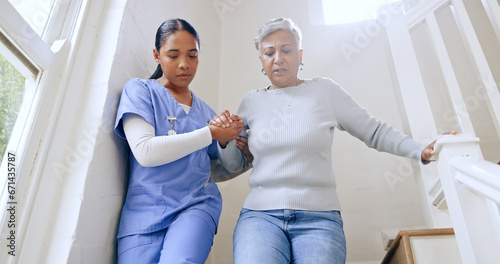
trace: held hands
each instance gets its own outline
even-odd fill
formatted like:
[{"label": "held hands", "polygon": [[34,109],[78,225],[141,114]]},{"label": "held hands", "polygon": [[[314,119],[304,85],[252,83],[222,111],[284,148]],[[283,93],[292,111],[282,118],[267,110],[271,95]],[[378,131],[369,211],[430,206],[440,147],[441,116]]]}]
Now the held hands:
[{"label": "held hands", "polygon": [[[230,128],[234,127],[233,123],[234,124],[245,123],[241,119],[241,117],[237,115],[233,115],[233,114],[226,110],[213,118],[210,122],[210,127],[215,127],[224,129],[225,128]],[[248,139],[244,137],[236,136],[236,140],[235,143],[236,147],[242,151],[246,157],[249,163],[253,163],[251,162],[255,159],[249,149],[248,143]],[[219,141],[220,145],[224,148],[228,142],[234,139],[234,138],[226,142]],[[241,131],[241,128],[238,133],[238,135]]]},{"label": "held hands", "polygon": [[[422,151],[421,156],[422,161],[426,161],[428,162],[433,161],[435,160],[430,160],[431,157],[435,155],[434,146],[437,140],[435,140],[431,143]],[[455,135],[458,133],[454,131],[453,132],[449,132],[442,134],[445,135]]]},{"label": "held hands", "polygon": [[209,126],[210,130],[212,134],[212,138],[219,141],[220,145],[224,148],[228,142],[234,140],[240,133],[245,125],[243,121],[241,121],[241,117],[234,115],[226,110],[225,111],[217,115],[210,121]]},{"label": "held hands", "polygon": [[225,111],[217,115],[210,121],[210,125],[213,125],[219,127],[225,128],[230,127],[231,124],[235,121],[240,121],[241,119],[241,117],[237,115],[235,115],[231,113],[227,110],[225,110]]}]

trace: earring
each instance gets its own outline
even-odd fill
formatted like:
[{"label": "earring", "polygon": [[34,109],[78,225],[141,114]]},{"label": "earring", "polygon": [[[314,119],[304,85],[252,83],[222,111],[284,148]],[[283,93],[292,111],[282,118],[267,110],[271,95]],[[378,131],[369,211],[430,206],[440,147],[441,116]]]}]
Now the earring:
[{"label": "earring", "polygon": [[267,75],[264,70],[263,67],[261,71],[264,75]]},{"label": "earring", "polygon": [[300,69],[298,70],[303,70],[303,67],[304,65],[302,61],[300,64]]}]

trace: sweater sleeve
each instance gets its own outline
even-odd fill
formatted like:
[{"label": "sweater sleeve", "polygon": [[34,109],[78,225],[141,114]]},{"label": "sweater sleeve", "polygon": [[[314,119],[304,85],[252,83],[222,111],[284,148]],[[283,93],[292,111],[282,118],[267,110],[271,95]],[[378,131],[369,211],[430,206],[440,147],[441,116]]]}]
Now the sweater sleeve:
[{"label": "sweater sleeve", "polygon": [[[227,144],[227,145],[223,150],[218,144],[218,153],[221,164],[224,167],[231,173],[242,173],[252,167],[251,166],[243,152],[236,148],[235,139]],[[244,97],[239,107],[238,111],[238,115],[242,116],[242,120],[245,122],[245,126],[239,136],[243,137],[248,138],[248,134],[246,131],[248,128],[248,122],[246,118],[247,116],[250,97],[250,91]]]},{"label": "sweater sleeve", "polygon": [[377,150],[397,155],[420,160],[424,147],[406,135],[395,129],[391,126],[369,115],[367,111],[362,107],[344,90],[338,85],[334,83],[330,80],[331,83],[326,83],[325,88],[326,97],[329,102],[333,113],[337,121],[339,129],[344,130],[361,140],[368,146]]},{"label": "sweater sleeve", "polygon": [[168,136],[155,136],[155,129],[140,116],[133,114],[128,114],[124,116],[123,125],[124,132],[129,145],[134,156],[141,166],[148,167],[152,167],[166,164],[181,158],[195,151],[205,147],[212,143],[212,137],[208,126],[188,133]]},{"label": "sweater sleeve", "polygon": [[240,174],[247,170],[251,168],[251,166],[242,151],[237,148],[234,140],[227,144],[226,148],[222,149],[219,145],[218,148],[218,153],[221,164],[228,172],[233,173],[238,173]]},{"label": "sweater sleeve", "polygon": [[229,180],[234,178],[245,172],[251,168],[251,166],[246,166],[246,167],[236,171],[231,172],[225,167],[223,165],[220,161],[221,160],[211,160],[211,175],[215,182],[221,182]]}]

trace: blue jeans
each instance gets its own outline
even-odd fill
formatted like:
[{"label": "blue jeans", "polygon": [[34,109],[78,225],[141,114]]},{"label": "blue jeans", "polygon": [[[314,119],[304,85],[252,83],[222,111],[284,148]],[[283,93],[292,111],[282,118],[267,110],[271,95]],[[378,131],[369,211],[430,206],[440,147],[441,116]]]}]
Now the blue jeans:
[{"label": "blue jeans", "polygon": [[258,211],[242,209],[233,236],[233,248],[234,264],[281,264],[288,263],[303,264],[307,263],[322,264],[344,264],[346,260],[346,242],[343,229],[343,222],[339,211],[322,211],[280,210]]}]

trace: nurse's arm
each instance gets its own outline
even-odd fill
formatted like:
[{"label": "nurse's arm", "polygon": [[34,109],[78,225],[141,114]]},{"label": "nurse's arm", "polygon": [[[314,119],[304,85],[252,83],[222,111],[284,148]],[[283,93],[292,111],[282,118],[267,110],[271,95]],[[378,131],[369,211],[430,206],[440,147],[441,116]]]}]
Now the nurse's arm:
[{"label": "nurse's arm", "polygon": [[128,114],[123,117],[123,128],[129,145],[134,156],[141,166],[147,167],[151,167],[163,165],[179,159],[193,152],[208,146],[212,143],[212,137],[210,129],[206,127],[186,133],[168,136],[155,136],[155,129],[139,115],[132,114]]}]

